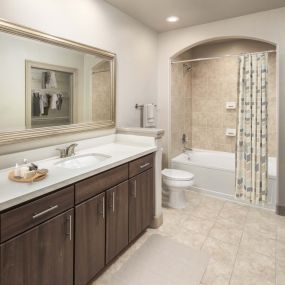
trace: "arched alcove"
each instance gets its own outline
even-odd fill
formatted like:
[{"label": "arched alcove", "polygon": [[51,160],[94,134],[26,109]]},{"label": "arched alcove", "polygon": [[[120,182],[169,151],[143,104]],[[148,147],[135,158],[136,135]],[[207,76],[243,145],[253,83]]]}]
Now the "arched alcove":
[{"label": "arched alcove", "polygon": [[[228,129],[237,129],[237,116],[239,55],[245,53],[268,52],[268,126],[269,134],[268,145],[269,155],[273,160],[275,177],[270,195],[276,196],[276,159],[278,155],[277,144],[277,117],[276,66],[276,44],[255,38],[235,37],[226,37],[224,38],[214,38],[191,45],[175,53],[171,58],[171,68],[170,117],[169,158],[171,159],[181,154],[183,150],[182,137],[184,133],[188,139],[186,147],[203,150],[225,152],[234,155],[236,143],[235,136],[229,136]],[[231,109],[226,108],[227,103],[234,103],[235,107]],[[227,195],[234,195],[234,181],[231,189]],[[272,199],[269,206],[274,208],[277,202]],[[218,188],[213,190],[217,192]]]},{"label": "arched alcove", "polygon": [[209,49],[212,48],[216,49],[222,46],[232,46],[232,47],[236,53],[245,52],[249,52],[269,50],[276,50],[277,46],[275,43],[263,40],[258,38],[240,37],[216,37],[205,40],[201,41],[186,47],[178,51],[171,57],[171,61],[176,60],[183,59],[191,57],[191,51],[195,53],[196,50],[202,49],[209,52]]}]

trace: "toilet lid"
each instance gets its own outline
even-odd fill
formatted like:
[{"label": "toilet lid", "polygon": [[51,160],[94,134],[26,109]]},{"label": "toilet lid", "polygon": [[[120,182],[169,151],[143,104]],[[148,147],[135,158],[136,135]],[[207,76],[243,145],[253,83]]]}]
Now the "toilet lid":
[{"label": "toilet lid", "polygon": [[174,169],[164,169],[161,174],[167,178],[174,180],[188,180],[188,181],[193,179],[194,177],[195,176],[191,173],[187,171]]}]

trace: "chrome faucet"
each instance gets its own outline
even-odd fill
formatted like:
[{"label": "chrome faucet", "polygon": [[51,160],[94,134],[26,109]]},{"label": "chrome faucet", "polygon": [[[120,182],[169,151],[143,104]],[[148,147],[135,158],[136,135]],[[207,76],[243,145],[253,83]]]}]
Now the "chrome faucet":
[{"label": "chrome faucet", "polygon": [[75,143],[73,144],[72,144],[66,148],[66,156],[69,157],[75,155],[75,147],[79,145]]},{"label": "chrome faucet", "polygon": [[78,144],[74,143],[65,148],[57,148],[56,151],[57,149],[60,153],[60,158],[63,158],[70,157],[74,155],[75,155],[75,147],[79,145]]},{"label": "chrome faucet", "polygon": [[183,134],[182,136],[183,152],[183,153],[187,155],[187,159],[190,160],[190,153],[187,151],[191,151],[193,149],[186,146],[188,141],[186,134]]}]

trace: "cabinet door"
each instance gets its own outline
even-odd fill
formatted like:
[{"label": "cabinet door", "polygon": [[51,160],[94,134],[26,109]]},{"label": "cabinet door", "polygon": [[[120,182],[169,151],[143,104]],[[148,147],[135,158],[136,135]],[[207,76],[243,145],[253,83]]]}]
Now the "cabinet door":
[{"label": "cabinet door", "polygon": [[127,181],[115,187],[110,189],[106,193],[106,204],[107,208],[106,219],[106,263],[108,263],[123,249],[128,245],[128,181]]},{"label": "cabinet door", "polygon": [[70,210],[6,242],[1,245],[1,285],[51,285],[60,285],[64,284],[69,285],[73,285],[73,210]]},{"label": "cabinet door", "polygon": [[153,201],[154,203],[153,194],[153,168],[152,168],[136,176],[129,180],[129,242],[133,241],[133,240],[149,226],[152,220],[153,216]]},{"label": "cabinet door", "polygon": [[88,283],[105,265],[105,192],[79,205],[75,209],[75,285],[83,285]]}]

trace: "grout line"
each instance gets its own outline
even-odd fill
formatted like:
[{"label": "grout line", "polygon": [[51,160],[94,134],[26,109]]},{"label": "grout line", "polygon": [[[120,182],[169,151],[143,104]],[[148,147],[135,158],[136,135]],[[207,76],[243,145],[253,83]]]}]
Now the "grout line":
[{"label": "grout line", "polygon": [[[212,237],[209,236],[209,235],[214,226],[215,226],[217,222],[215,221],[212,226],[209,230],[203,243],[201,246],[201,250],[202,250],[204,246],[207,239]],[[203,275],[201,279],[202,281],[207,271],[209,264],[210,263],[208,263]],[[219,216],[221,212],[224,208],[225,202],[223,202],[223,205],[220,210],[216,218],[215,219]],[[211,257],[210,253],[209,256],[210,254],[209,259],[210,262]],[[203,284],[201,280],[200,284]]]},{"label": "grout line", "polygon": [[240,248],[241,242],[243,238],[245,227],[247,219],[249,214],[249,210],[248,210],[246,215],[244,224],[243,226],[242,233],[239,244],[238,245],[236,256],[234,261],[232,270],[229,282],[229,285],[230,285],[230,284],[232,280],[234,269],[236,264],[237,258]]},{"label": "grout line", "polygon": [[277,237],[278,233],[277,230],[278,230],[276,227],[276,232],[275,247],[275,284],[277,285]]}]

